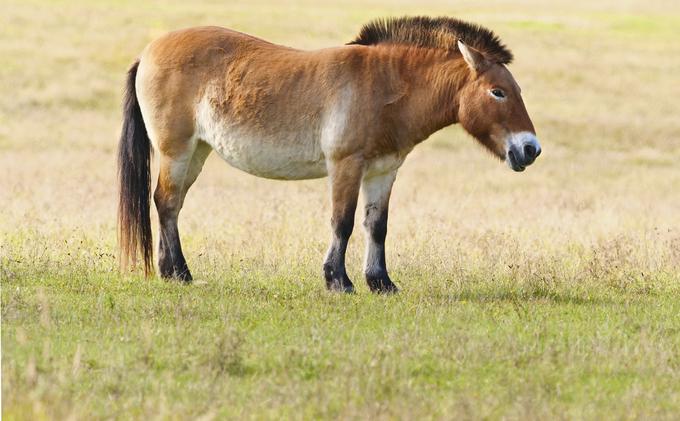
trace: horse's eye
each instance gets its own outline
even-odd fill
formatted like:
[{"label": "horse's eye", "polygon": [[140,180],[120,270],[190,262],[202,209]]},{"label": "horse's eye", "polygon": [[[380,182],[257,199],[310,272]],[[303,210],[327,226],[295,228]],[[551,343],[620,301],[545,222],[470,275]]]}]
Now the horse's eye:
[{"label": "horse's eye", "polygon": [[500,89],[496,88],[491,90],[491,94],[495,97],[500,99],[505,98],[505,93]]}]

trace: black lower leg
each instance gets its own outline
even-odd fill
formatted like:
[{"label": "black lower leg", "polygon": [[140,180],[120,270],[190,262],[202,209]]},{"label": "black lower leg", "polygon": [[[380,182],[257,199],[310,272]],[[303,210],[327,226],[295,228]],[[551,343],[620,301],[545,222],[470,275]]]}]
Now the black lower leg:
[{"label": "black lower leg", "polygon": [[391,293],[396,292],[399,290],[389,277],[386,266],[385,249],[385,242],[387,230],[387,221],[388,211],[386,207],[380,211],[375,206],[368,204],[366,208],[365,226],[368,234],[368,241],[365,274],[368,285],[371,291],[378,293]]},{"label": "black lower leg", "polygon": [[354,211],[352,210],[337,218],[332,218],[333,232],[333,239],[323,266],[327,288],[332,291],[349,292],[354,292],[354,287],[346,272],[345,263],[345,255],[349,238],[352,232],[354,223]]},{"label": "black lower leg", "polygon": [[178,279],[187,282],[191,281],[192,277],[182,252],[176,220],[162,220],[160,226],[159,263],[159,269],[161,277]]}]

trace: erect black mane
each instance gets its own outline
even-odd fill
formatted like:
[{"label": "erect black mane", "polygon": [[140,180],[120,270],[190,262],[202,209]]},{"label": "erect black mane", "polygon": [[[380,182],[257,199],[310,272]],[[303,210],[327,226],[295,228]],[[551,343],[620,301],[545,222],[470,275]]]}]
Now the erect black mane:
[{"label": "erect black mane", "polygon": [[461,41],[468,46],[480,52],[488,60],[501,64],[509,64],[514,57],[510,51],[492,31],[479,25],[466,22],[454,18],[444,17],[433,18],[422,16],[414,17],[386,18],[374,20],[363,26],[358,36],[348,44],[368,45],[387,44],[397,44],[454,51],[458,51],[457,40]]}]

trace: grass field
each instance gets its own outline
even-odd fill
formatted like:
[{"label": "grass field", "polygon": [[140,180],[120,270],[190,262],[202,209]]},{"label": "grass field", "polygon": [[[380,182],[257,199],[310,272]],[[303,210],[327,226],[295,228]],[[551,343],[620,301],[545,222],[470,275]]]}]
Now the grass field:
[{"label": "grass field", "polygon": [[[514,419],[674,419],[680,412],[680,7],[676,1],[459,1],[455,2],[357,1],[334,5],[311,1],[187,2],[5,0],[0,15],[0,273],[2,285],[2,417],[7,420],[118,418],[193,418]],[[324,290],[321,265],[329,236],[327,181],[284,182],[259,179],[237,171],[212,156],[187,199],[180,221],[186,257],[200,283],[191,286],[117,273],[115,237],[116,192],[114,159],[120,122],[120,104],[125,70],[148,41],[170,29],[216,23],[299,48],[318,48],[346,43],[372,17],[418,14],[457,16],[492,27],[515,52],[514,72],[542,142],[543,154],[535,165],[518,175],[494,160],[458,127],[442,130],[416,149],[400,171],[392,198],[387,254],[391,274],[402,293],[389,297],[371,295],[362,278],[363,231],[356,229],[348,253],[348,270],[358,288],[354,296],[330,294]]]}]

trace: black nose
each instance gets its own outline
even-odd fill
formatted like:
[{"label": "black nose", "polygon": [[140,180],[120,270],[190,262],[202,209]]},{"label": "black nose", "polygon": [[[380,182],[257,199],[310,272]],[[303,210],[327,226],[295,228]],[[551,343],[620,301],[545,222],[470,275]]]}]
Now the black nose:
[{"label": "black nose", "polygon": [[524,147],[524,153],[525,159],[526,159],[533,162],[540,154],[539,150],[537,154],[537,150],[535,146],[531,144],[526,144]]}]

